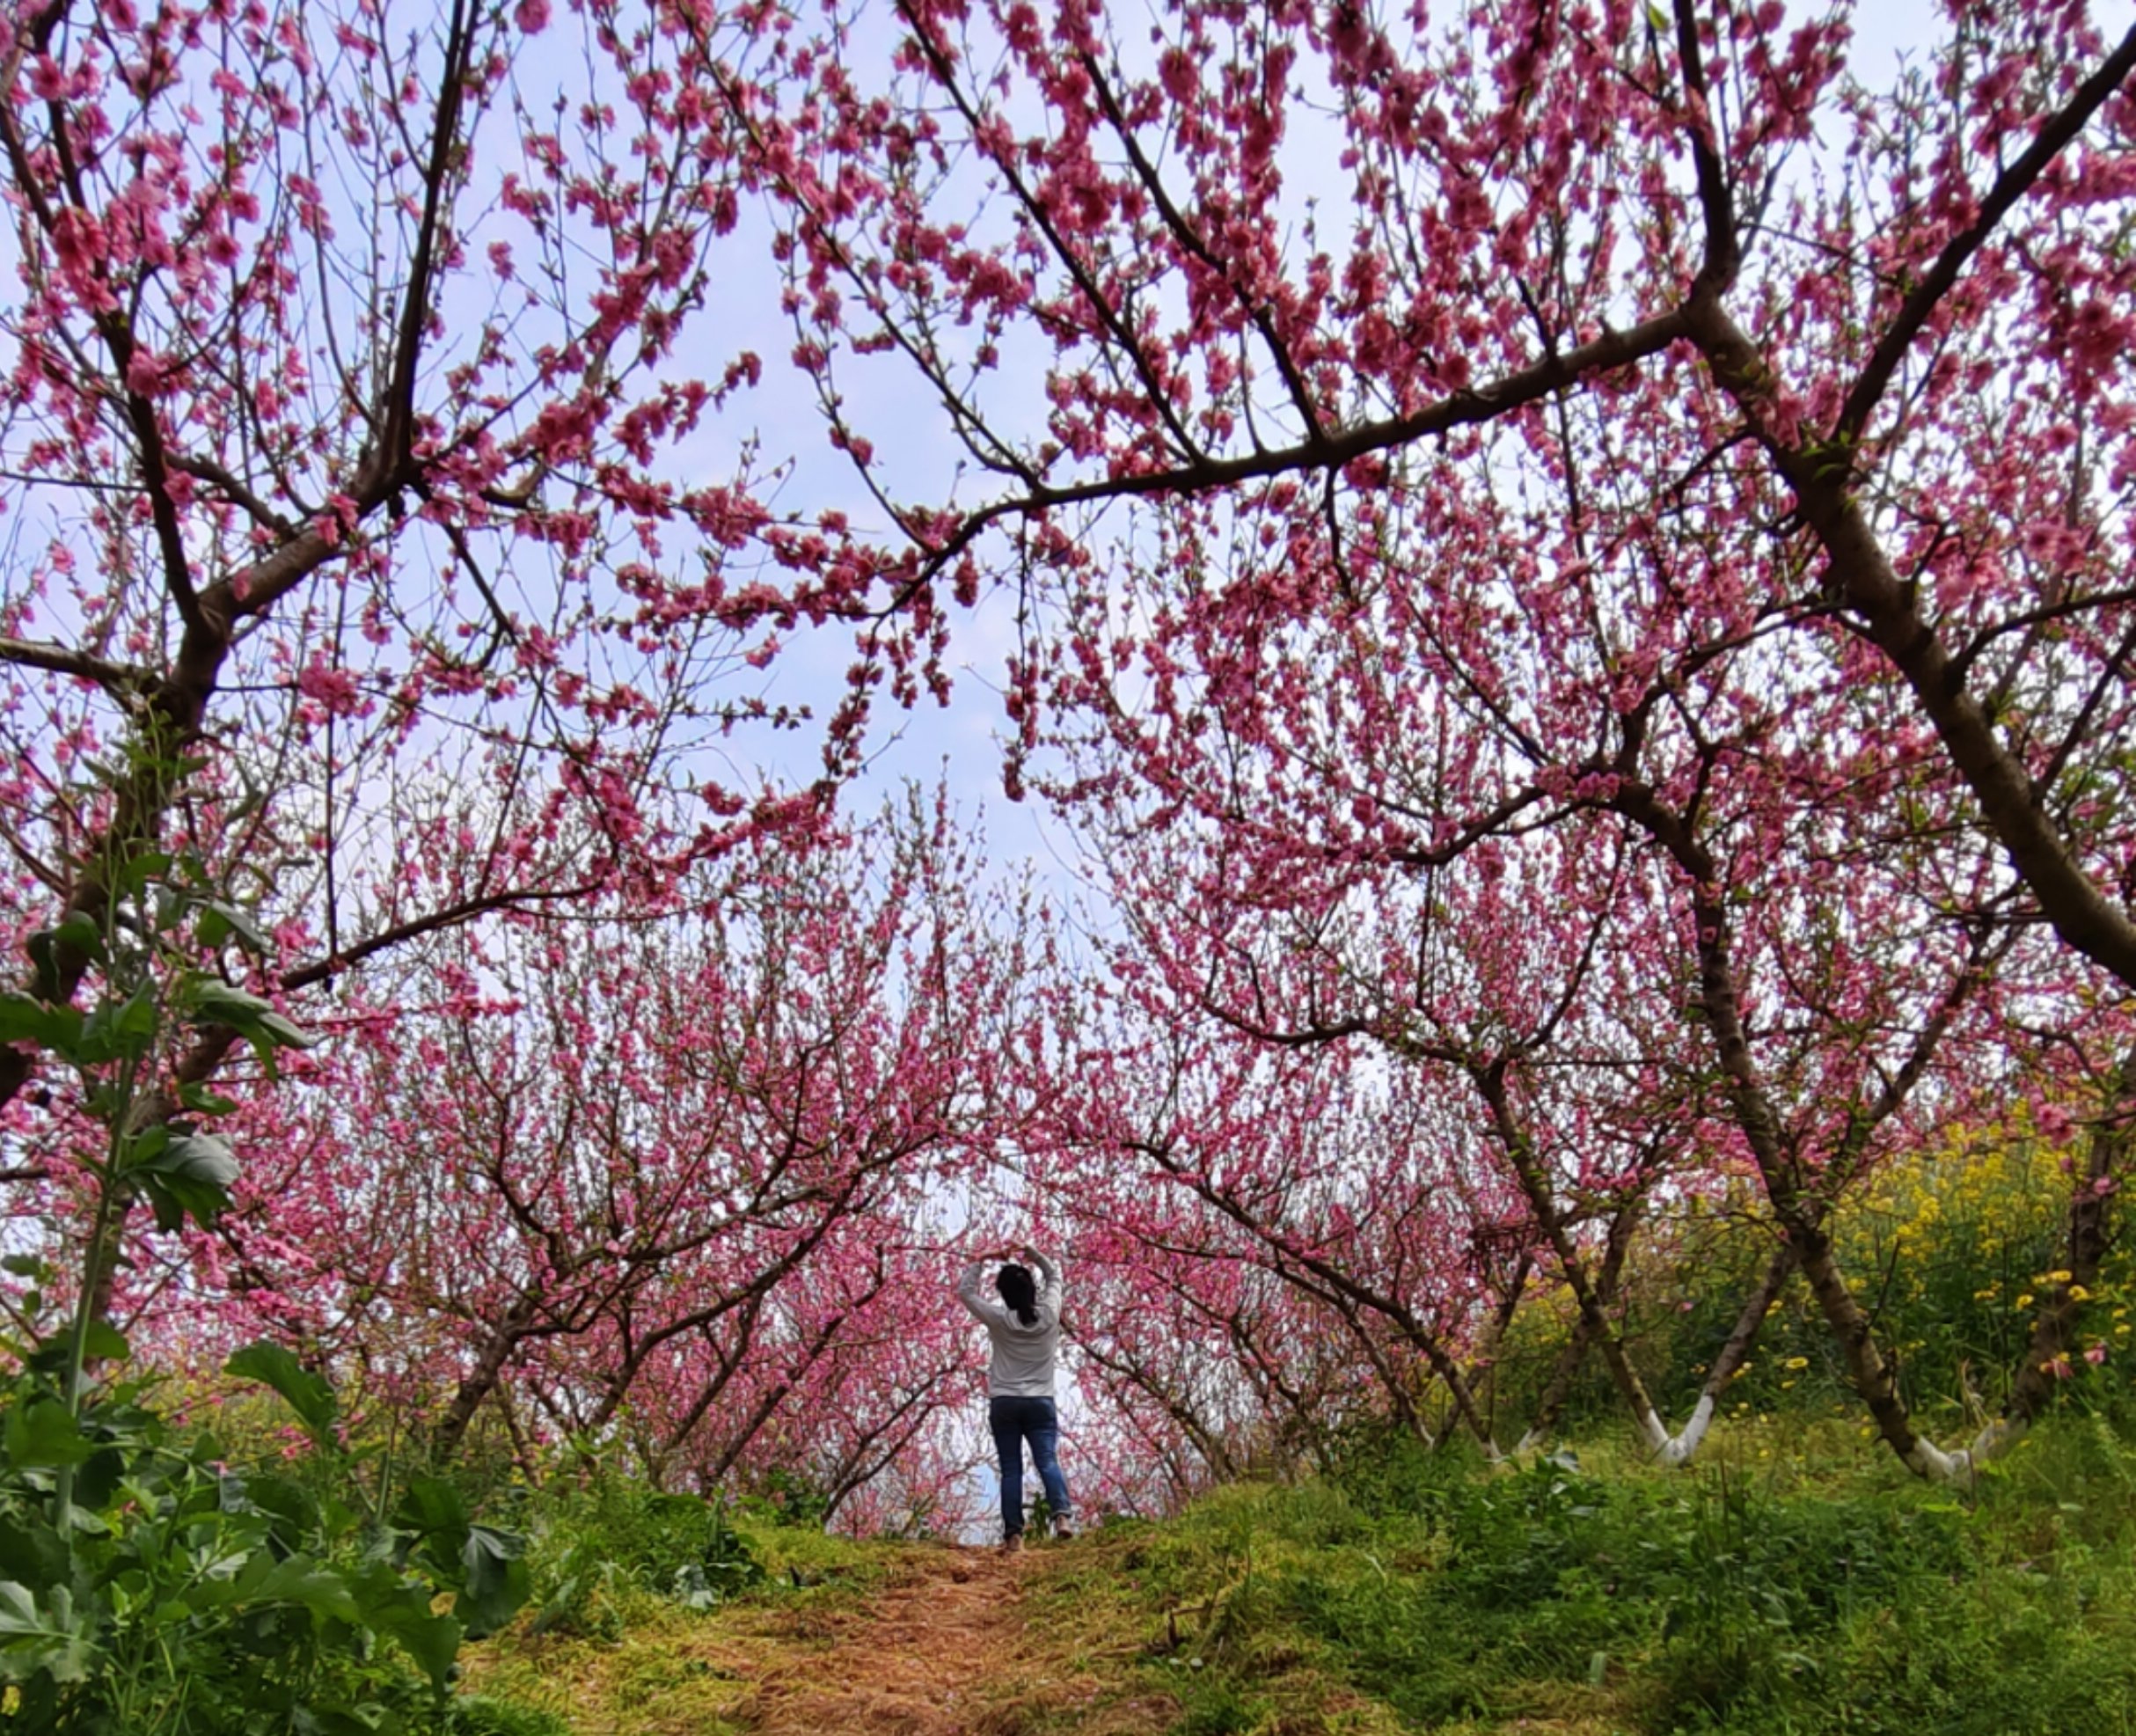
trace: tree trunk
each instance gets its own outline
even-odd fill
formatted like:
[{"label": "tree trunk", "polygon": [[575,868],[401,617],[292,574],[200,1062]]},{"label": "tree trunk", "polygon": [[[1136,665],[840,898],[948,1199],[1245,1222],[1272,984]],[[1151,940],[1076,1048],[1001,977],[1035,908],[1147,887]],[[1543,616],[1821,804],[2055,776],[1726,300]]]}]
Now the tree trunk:
[{"label": "tree trunk", "polygon": [[1774,1295],[1786,1278],[1788,1265],[1769,1264],[1766,1279],[1746,1303],[1683,1432],[1672,1433],[1662,1418],[1610,1317],[1638,1210],[1638,1198],[1624,1202],[1613,1222],[1601,1271],[1591,1276],[1557,1205],[1554,1192],[1511,1108],[1505,1085],[1505,1061],[1503,1058],[1471,1073],[1491,1114],[1501,1143],[1575,1295],[1580,1311],[1572,1338],[1559,1360],[1538,1416],[1523,1436],[1521,1449],[1533,1448],[1553,1425],[1581,1360],[1591,1347],[1599,1352],[1616,1388],[1652,1454],[1671,1467],[1686,1464],[1704,1437],[1717,1406],[1718,1395],[1746,1357]]},{"label": "tree trunk", "polygon": [[1475,1389],[1487,1428],[1495,1435],[1499,1392],[1497,1352],[1524,1295],[1533,1267],[1532,1255],[1524,1250],[1474,1348],[1472,1359],[1482,1373]]},{"label": "tree trunk", "polygon": [[456,1454],[480,1405],[500,1382],[505,1366],[523,1338],[537,1310],[532,1297],[522,1295],[491,1329],[475,1366],[462,1380],[449,1407],[430,1434],[430,1445],[439,1461],[450,1461]]}]

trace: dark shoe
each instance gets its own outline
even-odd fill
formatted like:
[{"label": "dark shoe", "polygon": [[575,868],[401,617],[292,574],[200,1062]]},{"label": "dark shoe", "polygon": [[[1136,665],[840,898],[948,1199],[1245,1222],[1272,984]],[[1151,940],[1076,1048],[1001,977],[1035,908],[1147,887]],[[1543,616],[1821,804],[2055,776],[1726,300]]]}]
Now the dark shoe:
[{"label": "dark shoe", "polygon": [[1077,1534],[1072,1522],[1065,1517],[1054,1520],[1051,1528],[1051,1535],[1056,1542],[1072,1541]]},{"label": "dark shoe", "polygon": [[1006,1537],[1000,1546],[1001,1552],[1006,1555],[1014,1555],[1021,1553],[1023,1549],[1023,1540],[1020,1534],[1013,1534]]}]

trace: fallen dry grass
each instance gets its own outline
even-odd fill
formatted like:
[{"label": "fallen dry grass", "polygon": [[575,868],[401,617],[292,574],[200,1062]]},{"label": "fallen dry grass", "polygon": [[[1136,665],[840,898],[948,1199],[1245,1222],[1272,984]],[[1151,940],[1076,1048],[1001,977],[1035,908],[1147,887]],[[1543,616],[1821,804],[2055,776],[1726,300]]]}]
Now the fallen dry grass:
[{"label": "fallen dry grass", "polygon": [[[829,1731],[867,1732],[875,1736],[1020,1736],[1033,1732],[1075,1732],[1079,1736],[1154,1736],[1169,1724],[1175,1710],[1167,1696],[1122,1695],[1117,1677],[1099,1670],[1075,1634],[1029,1621],[1027,1583],[1046,1571],[1042,1556],[1005,1557],[997,1551],[942,1547],[913,1549],[889,1587],[864,1602],[827,1614],[783,1657],[767,1660],[731,1714],[741,1728],[766,1736],[812,1736]],[[767,1637],[778,1636],[780,1612],[766,1611]]]},{"label": "fallen dry grass", "polygon": [[477,1665],[478,1685],[563,1716],[577,1736],[1159,1736],[1179,1716],[1173,1696],[1150,1688],[1131,1666],[1136,1648],[1059,1621],[1057,1603],[1034,1621],[1032,1589],[1062,1557],[1037,1552],[1010,1558],[991,1549],[916,1545],[897,1550],[885,1581],[860,1596],[838,1591],[736,1604],[707,1617],[674,1612],[632,1622],[618,1641],[506,1641]]}]

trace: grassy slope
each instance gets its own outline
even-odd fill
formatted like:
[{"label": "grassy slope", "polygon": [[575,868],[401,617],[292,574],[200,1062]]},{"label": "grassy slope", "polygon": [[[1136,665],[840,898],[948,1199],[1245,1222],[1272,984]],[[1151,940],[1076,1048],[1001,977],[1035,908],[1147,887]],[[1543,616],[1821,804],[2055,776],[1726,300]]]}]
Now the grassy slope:
[{"label": "grassy slope", "polygon": [[1351,1465],[1342,1481],[1223,1490],[1167,1525],[1123,1524],[1014,1565],[947,1550],[860,1545],[792,1532],[757,1533],[773,1586],[708,1616],[620,1592],[603,1633],[494,1645],[477,1673],[490,1692],[567,1714],[576,1734],[868,1727],[867,1693],[924,1692],[896,1710],[897,1728],[986,1736],[1294,1736],[1428,1730],[1464,1732],[1905,1732],[1906,1736],[2114,1736],[2136,1727],[2136,1447],[2081,1418],[2045,1431],[1973,1491],[1928,1490],[1871,1454],[1850,1428],[1793,1419],[1730,1428],[1690,1473],[1656,1471],[1606,1446],[1569,1460],[1498,1471],[1398,1453]]},{"label": "grassy slope", "polygon": [[[470,1679],[483,1695],[546,1718],[527,1719],[526,1736],[567,1729],[574,1736],[629,1732],[648,1736],[730,1736],[752,1681],[805,1657],[841,1612],[860,1607],[893,1580],[909,1546],[856,1542],[798,1528],[766,1527],[748,1535],[766,1571],[766,1585],[711,1613],[700,1613],[647,1592],[627,1572],[604,1571],[570,1622],[559,1631],[531,1636],[527,1619],[488,1646],[470,1648]],[[520,1736],[501,1715],[496,1736]]]}]

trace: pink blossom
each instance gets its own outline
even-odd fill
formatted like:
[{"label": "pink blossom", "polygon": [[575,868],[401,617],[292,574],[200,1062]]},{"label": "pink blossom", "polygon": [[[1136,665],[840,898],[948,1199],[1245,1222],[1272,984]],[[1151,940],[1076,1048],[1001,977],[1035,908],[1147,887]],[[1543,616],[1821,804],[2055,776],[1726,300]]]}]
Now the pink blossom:
[{"label": "pink blossom", "polygon": [[319,704],[330,716],[350,716],[368,708],[355,676],[347,669],[328,664],[322,656],[315,656],[300,672],[297,682],[298,692]]}]

